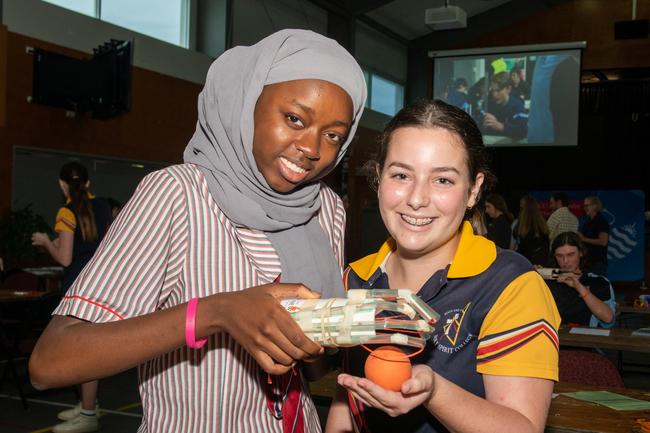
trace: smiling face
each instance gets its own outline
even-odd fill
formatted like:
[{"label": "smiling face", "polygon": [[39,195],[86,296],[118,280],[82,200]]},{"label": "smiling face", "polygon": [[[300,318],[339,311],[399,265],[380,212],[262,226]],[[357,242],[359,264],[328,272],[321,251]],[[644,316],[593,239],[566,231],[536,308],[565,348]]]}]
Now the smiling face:
[{"label": "smiling face", "polygon": [[322,80],[294,80],[265,86],[255,106],[254,123],[253,154],[258,168],[271,188],[277,192],[286,193],[301,185],[318,178],[335,164],[338,153],[346,138],[352,124],[353,106],[350,96],[339,86]]},{"label": "smiling face", "polygon": [[378,197],[380,210],[384,223],[397,245],[397,253],[405,257],[436,256],[441,263],[452,261],[460,235],[459,229],[467,207],[474,206],[484,176],[480,172],[474,181],[470,182],[465,147],[457,135],[441,128],[402,127],[395,130],[391,136],[382,171],[379,175]]},{"label": "smiling face", "polygon": [[580,266],[580,262],[582,255],[577,246],[569,245],[564,245],[555,249],[554,255],[559,267],[564,271],[569,272],[574,272],[579,271]]}]

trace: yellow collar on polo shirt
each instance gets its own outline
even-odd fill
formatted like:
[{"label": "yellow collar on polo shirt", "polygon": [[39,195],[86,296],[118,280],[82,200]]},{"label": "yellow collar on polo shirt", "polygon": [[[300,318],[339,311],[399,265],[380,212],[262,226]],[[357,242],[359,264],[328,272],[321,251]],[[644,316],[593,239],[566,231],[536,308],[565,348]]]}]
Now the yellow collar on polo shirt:
[{"label": "yellow collar on polo shirt", "polygon": [[[474,234],[471,224],[465,220],[462,227],[460,241],[453,260],[452,261],[448,273],[448,278],[461,278],[474,276],[483,272],[493,263],[496,258],[496,247],[494,243],[482,236]],[[366,281],[374,274],[384,261],[387,255],[395,249],[395,241],[390,237],[380,248],[377,253],[371,254],[350,264],[350,266],[359,277]]]},{"label": "yellow collar on polo shirt", "polygon": [[453,260],[452,261],[447,276],[450,278],[464,278],[474,276],[483,272],[493,263],[496,258],[496,247],[494,243],[483,236],[475,235],[471,223],[465,221],[462,227],[461,238]]},{"label": "yellow collar on polo shirt", "polygon": [[[87,192],[87,195],[89,199],[94,199],[95,197],[91,192]],[[70,198],[66,198],[66,205],[71,203],[71,199]]]}]

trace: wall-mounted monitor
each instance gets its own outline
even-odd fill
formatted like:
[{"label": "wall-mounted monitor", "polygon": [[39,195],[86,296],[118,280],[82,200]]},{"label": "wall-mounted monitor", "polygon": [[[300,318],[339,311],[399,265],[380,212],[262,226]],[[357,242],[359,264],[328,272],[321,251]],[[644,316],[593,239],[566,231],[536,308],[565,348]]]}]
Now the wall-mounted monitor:
[{"label": "wall-mounted monitor", "polygon": [[578,132],[581,62],[582,49],[587,45],[583,42],[572,43],[503,47],[430,52],[429,56],[433,58],[433,98],[444,100],[463,109],[473,117],[481,129],[486,146],[576,146],[578,142]]},{"label": "wall-mounted monitor", "polygon": [[92,59],[79,59],[38,48],[33,49],[33,87],[31,101],[35,103],[62,108],[77,112],[91,112],[93,118],[100,119],[112,118],[130,110],[131,98],[132,41],[111,40],[94,50]]}]

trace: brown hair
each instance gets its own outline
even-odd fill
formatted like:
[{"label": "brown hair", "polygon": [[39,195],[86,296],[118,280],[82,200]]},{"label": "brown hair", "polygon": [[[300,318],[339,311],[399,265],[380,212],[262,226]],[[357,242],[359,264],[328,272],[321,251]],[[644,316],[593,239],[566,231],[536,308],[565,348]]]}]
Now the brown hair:
[{"label": "brown hair", "polygon": [[527,195],[522,197],[521,202],[521,212],[520,210],[517,232],[517,236],[520,238],[526,237],[529,233],[533,233],[535,237],[548,236],[549,230],[545,220],[542,215],[537,201],[531,196]]},{"label": "brown hair", "polygon": [[595,196],[586,196],[584,200],[596,206],[597,212],[601,212],[603,208],[603,206],[602,202],[599,197]]},{"label": "brown hair", "polygon": [[502,212],[509,222],[512,222],[514,218],[512,213],[508,209],[505,199],[499,194],[495,193],[490,193],[485,197],[485,202],[492,204],[498,211]]},{"label": "brown hair", "polygon": [[557,249],[561,247],[566,245],[576,247],[581,256],[580,261],[580,269],[585,269],[587,266],[587,262],[588,258],[586,249],[578,234],[577,233],[568,231],[569,232],[562,232],[556,236],[552,243],[551,250],[553,257]]},{"label": "brown hair", "polygon": [[87,169],[80,163],[76,161],[72,161],[63,165],[60,170],[60,174],[59,178],[67,184],[70,202],[69,206],[75,215],[84,241],[93,241],[97,239],[98,235],[91,199],[89,198],[88,183],[89,179]]},{"label": "brown hair", "polygon": [[[478,173],[483,173],[484,180],[476,200],[478,204],[483,191],[490,190],[496,181],[496,179],[489,166],[490,159],[484,146],[480,130],[472,118],[463,110],[440,100],[421,100],[404,107],[389,121],[379,139],[379,147],[376,156],[366,163],[364,167],[372,187],[376,190],[379,182],[379,175],[383,169],[392,135],[398,129],[407,127],[430,128],[440,128],[453,133],[459,138],[465,149],[467,166],[472,187]],[[483,233],[485,225],[482,212],[476,204],[473,208],[467,210],[465,218],[469,220],[477,232]]]},{"label": "brown hair", "polygon": [[503,71],[498,73],[491,77],[490,82],[491,84],[495,84],[498,88],[497,90],[500,90],[506,87],[511,86],[512,86],[512,83],[509,72]]}]

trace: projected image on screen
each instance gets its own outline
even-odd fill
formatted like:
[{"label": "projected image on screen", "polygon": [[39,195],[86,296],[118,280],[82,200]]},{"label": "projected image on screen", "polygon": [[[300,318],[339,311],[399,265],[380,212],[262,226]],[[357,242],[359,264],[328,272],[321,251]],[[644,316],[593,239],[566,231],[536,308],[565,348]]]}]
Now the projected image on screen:
[{"label": "projected image on screen", "polygon": [[448,57],[436,55],[434,59],[434,99],[441,99],[461,108],[472,116],[483,132],[484,141],[487,146],[573,146],[577,144],[580,73],[580,49],[565,50],[493,53],[484,55],[456,55]]}]

